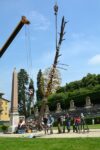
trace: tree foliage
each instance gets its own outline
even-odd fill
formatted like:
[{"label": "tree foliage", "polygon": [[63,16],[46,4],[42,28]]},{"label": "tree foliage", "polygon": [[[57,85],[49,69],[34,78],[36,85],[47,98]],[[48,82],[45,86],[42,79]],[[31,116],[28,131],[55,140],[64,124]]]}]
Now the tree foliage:
[{"label": "tree foliage", "polygon": [[24,115],[25,117],[29,117],[27,116],[31,113],[29,113],[31,108],[29,107],[31,107],[31,103],[32,99],[31,99],[29,91],[28,92],[29,88],[28,89],[30,83],[32,87],[33,85],[33,97],[34,95],[34,91],[33,80],[31,79],[29,84],[29,76],[27,72],[23,69],[20,69],[19,73],[18,74],[18,107],[20,115]]},{"label": "tree foliage", "polygon": [[88,73],[86,77],[84,77],[80,80],[79,81],[75,81],[68,83],[67,82],[65,86],[59,88],[56,92],[56,93],[50,96],[49,97],[48,99],[50,108],[53,109],[56,107],[57,101],[59,101],[60,102],[63,109],[68,108],[69,108],[70,102],[70,100],[74,100],[76,106],[80,107],[85,105],[85,100],[87,96],[90,96],[91,100],[91,101],[93,104],[97,104],[100,103],[100,74],[96,75],[97,74],[92,74]]},{"label": "tree foliage", "polygon": [[41,69],[40,69],[37,75],[37,89],[36,93],[37,101],[39,101],[43,99],[44,95],[44,80],[43,75]]}]

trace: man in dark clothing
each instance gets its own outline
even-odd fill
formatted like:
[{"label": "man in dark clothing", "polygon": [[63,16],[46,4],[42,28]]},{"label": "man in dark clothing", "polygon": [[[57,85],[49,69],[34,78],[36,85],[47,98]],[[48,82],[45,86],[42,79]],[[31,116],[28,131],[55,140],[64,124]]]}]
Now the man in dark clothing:
[{"label": "man in dark clothing", "polygon": [[61,127],[62,125],[62,120],[60,116],[59,116],[57,120],[58,128],[58,133],[62,133]]},{"label": "man in dark clothing", "polygon": [[68,113],[66,116],[66,123],[68,134],[70,131],[71,119]]},{"label": "man in dark clothing", "polygon": [[47,126],[48,119],[46,114],[43,119],[44,127],[45,135],[48,131],[48,124]]}]

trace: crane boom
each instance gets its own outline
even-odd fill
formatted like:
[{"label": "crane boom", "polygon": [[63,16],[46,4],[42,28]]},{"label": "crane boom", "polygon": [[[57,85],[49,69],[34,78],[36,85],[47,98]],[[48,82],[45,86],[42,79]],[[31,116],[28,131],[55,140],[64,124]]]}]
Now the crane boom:
[{"label": "crane boom", "polygon": [[25,16],[22,16],[22,18],[15,29],[14,30],[7,40],[3,46],[0,50],[0,59],[4,53],[14,39],[25,23],[26,24],[30,24],[30,23],[26,18]]}]

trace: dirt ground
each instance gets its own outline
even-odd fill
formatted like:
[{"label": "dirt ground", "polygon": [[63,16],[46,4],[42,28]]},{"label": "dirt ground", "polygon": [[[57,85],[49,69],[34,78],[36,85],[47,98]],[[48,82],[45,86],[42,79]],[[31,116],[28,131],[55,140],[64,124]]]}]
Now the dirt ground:
[{"label": "dirt ground", "polygon": [[51,133],[50,135],[49,131],[48,134],[45,134],[44,131],[31,133],[19,134],[6,134],[0,133],[0,137],[16,137],[25,138],[23,137],[28,138],[77,138],[81,137],[79,138],[90,137],[100,137],[100,129],[90,129],[88,133],[87,131],[84,133],[73,133],[72,131],[69,133],[67,133],[67,131],[64,133],[58,134],[57,130],[54,130],[52,135]]}]

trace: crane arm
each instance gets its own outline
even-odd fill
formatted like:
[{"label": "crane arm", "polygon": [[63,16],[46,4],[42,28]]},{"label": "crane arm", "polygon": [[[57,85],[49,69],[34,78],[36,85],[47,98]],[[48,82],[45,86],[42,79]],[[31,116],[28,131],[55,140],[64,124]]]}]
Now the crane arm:
[{"label": "crane arm", "polygon": [[26,24],[30,24],[30,23],[26,18],[25,16],[22,16],[22,18],[20,22],[19,22],[17,26],[7,40],[3,46],[0,50],[0,57],[2,57],[2,56],[11,43],[14,39],[25,23]]}]

